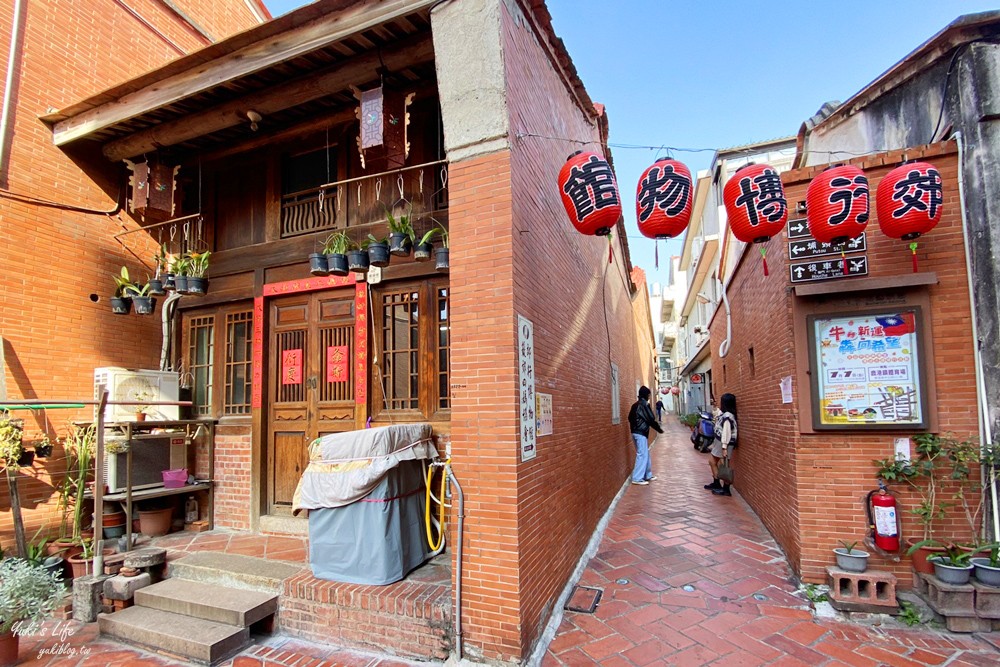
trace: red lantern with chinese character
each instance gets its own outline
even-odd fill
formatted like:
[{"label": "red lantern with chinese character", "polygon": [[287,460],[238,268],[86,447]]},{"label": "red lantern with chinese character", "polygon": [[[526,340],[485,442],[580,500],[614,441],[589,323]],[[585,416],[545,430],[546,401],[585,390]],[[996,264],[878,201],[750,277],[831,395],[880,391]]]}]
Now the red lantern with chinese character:
[{"label": "red lantern with chinese character", "polygon": [[940,174],[932,164],[921,162],[913,162],[893,169],[879,183],[876,194],[876,210],[880,228],[887,236],[910,242],[913,270],[917,272],[916,239],[934,228],[941,219],[943,200],[943,186]]},{"label": "red lantern with chinese character", "polygon": [[597,153],[577,151],[570,156],[560,171],[558,179],[560,191],[563,203],[571,222],[579,232],[589,235],[608,235],[621,216],[622,208],[615,177],[607,161]]},{"label": "red lantern with chinese character", "polygon": [[636,195],[636,214],[639,230],[646,237],[656,239],[667,239],[679,235],[687,226],[690,220],[692,209],[692,178],[689,170],[683,163],[667,158],[658,160],[644,171],[638,183]]},{"label": "red lantern with chinese character", "polygon": [[[743,167],[725,184],[723,196],[730,227],[736,238],[742,241],[763,244],[781,231],[787,222],[788,214],[787,204],[780,177],[776,169],[766,164],[751,164]],[[769,275],[766,260],[766,250],[762,244],[761,249],[764,274]]]},{"label": "red lantern with chinese character", "polygon": [[861,235],[867,226],[870,214],[868,181],[861,169],[850,165],[842,165],[826,169],[813,179],[808,188],[806,198],[809,233],[819,242],[829,244],[841,252],[843,264],[843,277],[848,275],[846,252],[851,241]]}]

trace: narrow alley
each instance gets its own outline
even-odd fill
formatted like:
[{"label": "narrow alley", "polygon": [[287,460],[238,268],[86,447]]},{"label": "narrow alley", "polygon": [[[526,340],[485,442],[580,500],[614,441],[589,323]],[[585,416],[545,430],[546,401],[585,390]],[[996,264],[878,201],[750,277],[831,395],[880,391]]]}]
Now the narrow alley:
[{"label": "narrow alley", "polygon": [[701,488],[710,478],[707,454],[699,454],[689,445],[687,429],[666,416],[664,435],[658,435],[651,448],[654,474],[659,477],[648,486],[630,486],[615,509],[597,554],[590,562],[578,585],[603,589],[603,596],[594,614],[567,611],[542,663],[547,666],[597,664],[616,667],[629,665],[824,666],[1000,665],[1000,631],[976,636],[933,631],[928,625],[880,627],[815,618],[805,598],[794,596],[797,586],[788,564],[767,531],[741,498],[716,496]]}]

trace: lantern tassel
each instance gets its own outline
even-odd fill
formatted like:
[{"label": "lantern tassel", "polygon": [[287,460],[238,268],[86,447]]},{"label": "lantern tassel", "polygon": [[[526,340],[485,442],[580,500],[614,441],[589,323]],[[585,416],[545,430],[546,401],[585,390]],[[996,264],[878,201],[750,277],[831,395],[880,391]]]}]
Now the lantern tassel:
[{"label": "lantern tassel", "polygon": [[610,265],[613,261],[613,249],[611,241],[611,237],[610,233],[607,237],[609,246],[608,245],[609,250],[608,257],[608,262]]},{"label": "lantern tassel", "polygon": [[842,271],[844,277],[848,276],[848,266],[846,257],[846,253],[843,249],[841,253],[842,255]]},{"label": "lantern tassel", "polygon": [[764,277],[769,276],[769,272],[767,263],[766,258],[766,247],[762,245],[760,247],[760,252],[762,259]]},{"label": "lantern tassel", "polygon": [[657,271],[659,269],[658,262],[658,240],[654,241],[654,266]]},{"label": "lantern tassel", "polygon": [[918,272],[918,267],[917,248],[918,244],[915,240],[908,245],[911,251],[912,263],[912,270],[914,273]]}]

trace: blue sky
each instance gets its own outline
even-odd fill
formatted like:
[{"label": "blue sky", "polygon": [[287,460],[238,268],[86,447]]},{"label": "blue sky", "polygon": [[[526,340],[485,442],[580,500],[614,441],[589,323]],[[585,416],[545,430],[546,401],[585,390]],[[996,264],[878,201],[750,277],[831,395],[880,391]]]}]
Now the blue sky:
[{"label": "blue sky", "polygon": [[[693,173],[709,166],[712,150],[796,134],[803,121],[813,115],[825,101],[847,99],[962,14],[998,9],[989,3],[972,0],[842,0],[838,3],[810,3],[792,0],[695,2],[688,0],[546,0],[556,32],[562,38],[592,99],[605,105],[610,119],[610,143],[657,147],[652,149],[611,146],[623,201],[633,263],[645,269],[650,281],[666,282],[669,255],[680,253],[679,239],[659,244],[660,269],[654,270],[653,241],[639,235],[634,221],[634,192],[641,172],[661,154],[659,147],[710,149],[700,152],[673,152],[674,157],[686,163]],[[293,0],[264,0],[274,17],[307,3]]]}]

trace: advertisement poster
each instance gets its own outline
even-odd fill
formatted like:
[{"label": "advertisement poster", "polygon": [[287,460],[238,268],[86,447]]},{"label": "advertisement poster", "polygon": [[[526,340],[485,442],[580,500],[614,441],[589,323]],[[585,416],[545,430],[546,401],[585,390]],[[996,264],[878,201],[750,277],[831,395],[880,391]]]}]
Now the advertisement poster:
[{"label": "advertisement poster", "polygon": [[812,318],[812,336],[816,365],[814,375],[817,393],[819,426],[921,426],[924,421],[918,352],[917,312],[912,310],[897,312]]},{"label": "advertisement poster", "polygon": [[520,395],[521,455],[521,460],[526,461],[534,458],[536,454],[536,419],[534,365],[533,344],[533,325],[531,321],[518,315],[518,340]]},{"label": "advertisement poster", "polygon": [[536,422],[537,429],[536,434],[539,436],[552,435],[553,429],[552,394],[536,393],[536,413],[537,417]]}]

